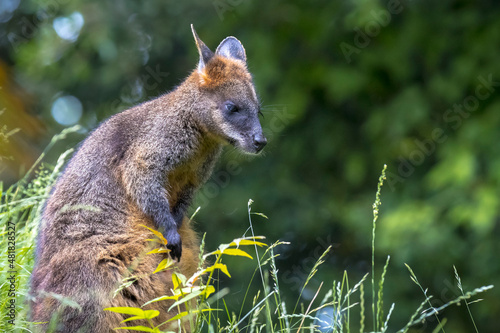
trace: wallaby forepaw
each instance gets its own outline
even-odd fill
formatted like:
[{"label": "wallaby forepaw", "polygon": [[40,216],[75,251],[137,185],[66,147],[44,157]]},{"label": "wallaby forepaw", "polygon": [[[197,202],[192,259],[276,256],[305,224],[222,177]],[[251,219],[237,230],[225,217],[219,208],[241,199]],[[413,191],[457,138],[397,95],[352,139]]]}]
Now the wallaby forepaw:
[{"label": "wallaby forepaw", "polygon": [[182,242],[179,234],[175,231],[176,232],[169,233],[166,238],[167,240],[167,247],[170,251],[170,256],[175,260],[177,259],[178,263],[180,260],[182,252]]}]

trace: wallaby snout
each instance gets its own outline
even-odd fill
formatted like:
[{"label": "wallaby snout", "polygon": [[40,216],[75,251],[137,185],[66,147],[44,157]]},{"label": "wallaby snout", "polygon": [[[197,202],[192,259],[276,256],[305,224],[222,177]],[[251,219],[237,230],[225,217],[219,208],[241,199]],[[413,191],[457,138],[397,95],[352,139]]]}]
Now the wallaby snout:
[{"label": "wallaby snout", "polygon": [[265,146],[267,144],[267,140],[265,136],[261,132],[254,135],[253,136],[253,144],[255,148],[257,153],[261,151]]}]

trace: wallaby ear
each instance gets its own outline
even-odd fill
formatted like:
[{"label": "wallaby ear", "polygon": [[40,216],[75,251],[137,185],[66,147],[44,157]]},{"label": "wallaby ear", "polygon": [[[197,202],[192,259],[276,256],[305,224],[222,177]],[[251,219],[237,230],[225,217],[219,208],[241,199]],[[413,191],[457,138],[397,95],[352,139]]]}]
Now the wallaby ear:
[{"label": "wallaby ear", "polygon": [[194,28],[193,24],[191,24],[191,28],[196,44],[199,54],[200,57],[198,65],[198,70],[201,71],[203,70],[206,64],[214,55],[214,54],[205,44],[199,37]]},{"label": "wallaby ear", "polygon": [[221,42],[217,48],[215,53],[222,56],[239,60],[246,62],[246,55],[245,50],[243,46],[239,40],[231,36],[226,38]]}]

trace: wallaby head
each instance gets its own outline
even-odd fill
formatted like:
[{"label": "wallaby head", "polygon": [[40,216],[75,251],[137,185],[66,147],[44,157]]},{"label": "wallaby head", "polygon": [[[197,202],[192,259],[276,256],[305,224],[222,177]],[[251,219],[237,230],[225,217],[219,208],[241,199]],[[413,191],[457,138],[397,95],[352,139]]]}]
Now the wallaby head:
[{"label": "wallaby head", "polygon": [[259,153],[267,142],[258,117],[260,113],[260,104],[253,83],[252,78],[247,68],[245,50],[242,44],[234,37],[228,37],[221,42],[214,53],[203,43],[191,25],[193,33],[199,53],[200,58],[197,68],[190,78],[195,81],[202,96],[201,100],[205,114],[205,125],[210,133],[214,135],[224,142],[232,145],[247,153]]}]

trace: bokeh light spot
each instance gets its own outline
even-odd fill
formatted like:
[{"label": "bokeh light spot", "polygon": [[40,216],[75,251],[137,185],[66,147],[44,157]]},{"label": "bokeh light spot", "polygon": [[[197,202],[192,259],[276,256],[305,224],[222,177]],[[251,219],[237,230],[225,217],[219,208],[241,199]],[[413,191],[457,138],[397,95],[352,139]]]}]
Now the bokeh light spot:
[{"label": "bokeh light spot", "polygon": [[3,0],[1,1],[0,2],[0,22],[2,23],[7,22],[12,18],[14,10],[15,11],[20,4],[20,0]]},{"label": "bokeh light spot", "polygon": [[70,16],[66,17],[57,17],[53,22],[53,27],[56,32],[58,36],[65,40],[73,42],[77,40],[84,23],[84,19],[80,12],[73,12]]},{"label": "bokeh light spot", "polygon": [[57,98],[54,102],[51,109],[51,113],[54,119],[60,124],[66,126],[72,125],[77,123],[80,119],[82,115],[83,111],[82,105],[80,101],[76,97],[68,95]]}]

